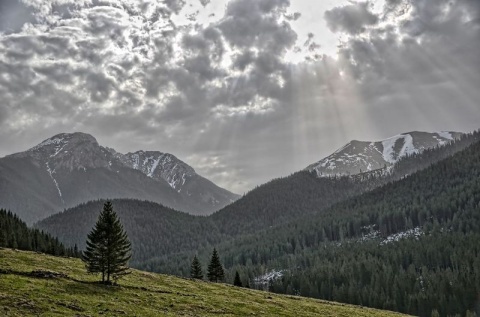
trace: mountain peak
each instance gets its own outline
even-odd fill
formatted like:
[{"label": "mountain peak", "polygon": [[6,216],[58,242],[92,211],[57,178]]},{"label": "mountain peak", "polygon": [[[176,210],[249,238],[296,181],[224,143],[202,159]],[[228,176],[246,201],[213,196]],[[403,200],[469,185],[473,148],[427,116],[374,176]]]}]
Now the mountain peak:
[{"label": "mountain peak", "polygon": [[100,146],[95,138],[90,134],[78,132],[72,133],[63,133],[57,134],[43,141],[37,145],[24,152],[11,155],[9,157],[31,157],[38,165],[46,165],[49,170],[53,173],[57,170],[63,168],[71,171],[80,169],[104,167],[109,167],[111,154],[104,148]]},{"label": "mountain peak", "polygon": [[53,136],[45,140],[35,147],[38,147],[42,145],[47,145],[53,143],[57,143],[64,140],[65,141],[70,141],[79,142],[84,141],[88,142],[97,143],[98,144],[97,140],[91,135],[86,133],[80,132],[75,132],[71,133],[60,133]]},{"label": "mountain peak", "polygon": [[414,131],[406,133],[402,133],[380,141],[364,141],[352,140],[329,156],[307,167],[306,170],[315,171],[320,176],[345,175],[352,175],[392,166],[402,158],[414,154],[420,153],[426,149],[445,145],[453,140],[460,138],[463,133],[445,131],[429,133],[429,132]]},{"label": "mountain peak", "polygon": [[53,136],[43,141],[26,152],[31,152],[40,151],[45,148],[47,152],[51,152],[52,148],[58,154],[60,148],[62,148],[68,144],[76,146],[83,143],[86,144],[92,144],[98,146],[98,142],[92,135],[80,132],[76,132],[72,133],[61,133]]}]

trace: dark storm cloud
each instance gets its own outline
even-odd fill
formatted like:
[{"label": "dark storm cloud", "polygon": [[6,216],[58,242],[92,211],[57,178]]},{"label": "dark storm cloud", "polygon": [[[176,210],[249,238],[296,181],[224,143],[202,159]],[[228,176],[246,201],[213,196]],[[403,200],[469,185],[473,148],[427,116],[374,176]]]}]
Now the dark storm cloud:
[{"label": "dark storm cloud", "polygon": [[480,2],[468,0],[458,0],[453,2],[444,0],[435,1],[427,0],[423,4],[412,2],[412,18],[402,24],[402,30],[412,36],[419,36],[423,34],[437,35],[445,38],[457,35],[463,31],[467,33],[473,28],[478,30],[480,18]]},{"label": "dark storm cloud", "polygon": [[205,7],[207,5],[212,1],[209,0],[199,0],[201,4],[201,5]]},{"label": "dark storm cloud", "polygon": [[285,11],[289,5],[289,0],[233,0],[228,4],[224,20],[220,23],[219,27],[225,38],[233,47],[242,48],[254,47],[271,51],[283,52],[295,43],[297,36],[286,21],[280,21],[279,18]]},{"label": "dark storm cloud", "polygon": [[299,12],[294,12],[296,13],[289,14],[285,14],[284,16],[287,20],[291,21],[295,21],[301,18],[302,14]]},{"label": "dark storm cloud", "polygon": [[377,16],[370,11],[369,4],[368,2],[360,2],[336,8],[325,12],[324,17],[328,26],[332,31],[337,32],[337,31],[346,32],[350,34],[356,34],[364,32],[366,26],[371,26],[376,24],[379,20]]},{"label": "dark storm cloud", "polygon": [[167,7],[175,13],[178,13],[183,7],[186,3],[186,1],[184,0],[164,0],[163,2],[165,3]]},{"label": "dark storm cloud", "polygon": [[234,58],[233,63],[233,67],[242,71],[243,71],[247,68],[246,67],[250,65],[254,62],[255,58],[255,53],[249,50],[247,50],[237,54],[232,58]]}]

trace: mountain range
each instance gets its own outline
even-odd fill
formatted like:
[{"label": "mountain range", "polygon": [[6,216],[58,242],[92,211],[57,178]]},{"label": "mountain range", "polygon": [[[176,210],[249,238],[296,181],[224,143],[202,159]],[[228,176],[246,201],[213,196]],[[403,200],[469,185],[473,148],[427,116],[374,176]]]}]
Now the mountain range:
[{"label": "mountain range", "polygon": [[27,151],[10,155],[0,159],[0,197],[1,207],[15,211],[26,223],[32,223],[57,212],[91,200],[106,198],[130,198],[146,200],[161,203],[167,206],[193,214],[202,215],[209,214],[236,200],[239,196],[219,187],[212,182],[197,174],[193,168],[170,153],[139,151],[134,153],[122,154],[110,148],[101,146],[93,136],[83,133],[62,133],[47,139]]},{"label": "mountain range", "polygon": [[[185,214],[155,203],[132,200],[117,200],[113,202],[117,211],[124,222],[125,227],[138,249],[133,258],[134,263],[140,267],[151,269],[165,269],[165,265],[172,254],[180,254],[233,240],[243,236],[256,235],[264,230],[320,215],[326,210],[341,202],[358,196],[389,183],[399,180],[463,150],[478,139],[478,134],[462,136],[454,142],[448,143],[443,146],[426,149],[419,153],[404,157],[398,161],[388,174],[383,174],[379,177],[375,174],[364,174],[359,177],[348,176],[320,177],[313,171],[304,170],[284,178],[275,179],[251,191],[238,200],[207,217],[197,217]],[[37,223],[37,227],[52,233],[70,246],[77,244],[82,250],[88,232],[95,222],[99,211],[102,207],[103,201],[95,201],[86,203],[51,216]],[[182,274],[178,270],[171,273]]]},{"label": "mountain range", "polygon": [[[87,133],[61,133],[45,140],[27,151],[10,155],[0,159],[0,207],[13,210],[25,221],[30,224],[62,210],[96,199],[130,198],[156,202],[171,208],[195,215],[209,215],[236,201],[240,196],[221,188],[202,176],[198,175],[192,167],[171,154],[158,151],[139,151],[132,153],[122,154],[111,148],[99,145],[96,139]],[[350,175],[391,171],[403,158],[421,153],[426,150],[445,145],[462,137],[463,133],[453,132],[444,132],[430,133],[417,131],[398,135],[382,141],[372,142],[351,141],[331,155],[307,167],[305,172],[312,172],[320,177]],[[233,217],[238,217],[246,212],[243,208]],[[218,217],[224,214],[232,217],[230,212],[222,211]],[[348,194],[349,190],[342,192],[341,198]],[[267,211],[272,206],[265,205]]]},{"label": "mountain range", "polygon": [[[173,155],[157,151],[139,151],[132,153],[122,154],[111,148],[101,146],[94,137],[88,134],[78,132],[59,134],[45,140],[27,151],[10,155],[0,159],[0,195],[1,207],[13,210],[27,223],[33,223],[59,211],[96,199],[109,198],[126,198],[146,200],[159,203],[169,207],[195,215],[207,215],[219,210],[237,200],[239,196],[219,187],[207,179],[197,174],[193,168]],[[307,167],[305,171],[314,172],[318,177],[362,174],[379,171],[390,171],[402,158],[423,152],[427,149],[445,145],[461,137],[463,133],[453,132],[411,132],[398,135],[382,141],[372,142],[351,141],[331,155]]]}]

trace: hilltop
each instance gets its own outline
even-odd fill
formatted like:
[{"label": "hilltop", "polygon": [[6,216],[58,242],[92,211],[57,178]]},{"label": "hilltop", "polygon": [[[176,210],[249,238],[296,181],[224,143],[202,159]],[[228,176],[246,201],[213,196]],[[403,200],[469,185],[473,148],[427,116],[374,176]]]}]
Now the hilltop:
[{"label": "hilltop", "polygon": [[[107,316],[252,316],[370,316],[405,316],[397,313],[299,297],[280,295],[221,284],[185,279],[135,270],[120,282],[120,286],[107,286],[96,284],[96,277],[86,273],[82,262],[78,259],[57,257],[31,252],[19,251],[8,249],[0,249],[0,311],[7,316],[65,316],[69,315],[82,316],[102,315]],[[41,271],[56,272],[48,278],[38,277]]]},{"label": "hilltop", "polygon": [[339,149],[329,156],[307,167],[306,170],[313,171],[319,176],[327,177],[334,175],[353,175],[385,168],[391,168],[396,165],[399,161],[409,156],[422,153],[426,150],[444,146],[463,137],[464,133],[446,131],[430,133],[426,132],[412,131],[414,132],[404,133],[379,141],[361,141],[353,140]]}]

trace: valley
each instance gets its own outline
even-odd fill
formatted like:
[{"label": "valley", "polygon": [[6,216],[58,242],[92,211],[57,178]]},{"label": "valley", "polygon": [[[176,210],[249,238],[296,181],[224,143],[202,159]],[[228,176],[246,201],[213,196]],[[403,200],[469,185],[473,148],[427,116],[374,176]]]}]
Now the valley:
[{"label": "valley", "polygon": [[[475,290],[479,283],[477,261],[480,222],[478,222],[480,154],[479,133],[460,135],[457,140],[404,155],[386,169],[368,171],[352,175],[319,176],[316,171],[304,170],[287,177],[274,180],[251,191],[230,205],[208,216],[197,216],[182,212],[151,201],[134,199],[113,199],[112,203],[132,243],[133,250],[131,264],[135,268],[188,278],[192,258],[197,255],[202,263],[206,263],[213,247],[218,250],[226,275],[226,281],[231,281],[236,272],[254,288],[290,295],[298,295],[371,307],[428,317],[434,310],[445,316],[475,311]],[[83,203],[35,223],[34,227],[54,235],[69,248],[84,250],[86,237],[106,199],[100,199]],[[440,298],[433,294],[441,290],[444,295]],[[409,296],[398,296],[399,292]]]}]

